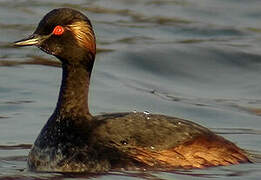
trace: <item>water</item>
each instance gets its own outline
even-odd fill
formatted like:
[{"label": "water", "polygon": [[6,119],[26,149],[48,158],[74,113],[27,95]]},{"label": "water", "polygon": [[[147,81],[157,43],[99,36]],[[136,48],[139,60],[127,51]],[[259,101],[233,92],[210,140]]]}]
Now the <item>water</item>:
[{"label": "water", "polygon": [[90,107],[93,114],[99,114],[105,112],[136,111],[165,114],[191,120],[206,126],[257,156],[261,156],[261,145],[260,141],[261,131],[261,89],[260,81],[261,67],[261,25],[260,21],[261,13],[261,1],[255,0],[248,1],[238,0],[114,0],[107,1],[103,0],[92,1],[84,0],[67,1],[0,0],[0,131],[0,179],[82,179],[86,178],[95,179],[186,179],[260,179],[261,166],[260,162],[226,167],[219,167],[202,170],[179,170],[171,172],[113,172],[101,175],[65,175],[50,173],[45,174],[28,172],[26,168],[26,157],[33,142],[54,108],[56,101],[61,78],[61,70],[57,61],[53,63],[46,60],[56,60],[33,47],[21,48],[8,47],[8,43],[25,37],[31,33],[41,18],[53,8],[62,7],[73,7],[85,13],[92,20],[97,38],[98,53],[91,82]]}]

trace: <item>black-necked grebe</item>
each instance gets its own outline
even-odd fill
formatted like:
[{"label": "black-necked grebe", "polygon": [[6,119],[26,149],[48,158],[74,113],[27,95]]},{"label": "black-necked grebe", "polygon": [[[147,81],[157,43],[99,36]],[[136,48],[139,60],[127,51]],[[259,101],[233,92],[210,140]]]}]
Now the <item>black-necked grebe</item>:
[{"label": "black-necked grebe", "polygon": [[46,52],[57,57],[61,61],[63,71],[62,82],[60,90],[58,102],[56,108],[36,140],[29,154],[28,161],[29,169],[37,171],[64,172],[103,172],[117,168],[143,168],[163,170],[168,170],[178,168],[201,168],[213,166],[237,164],[243,162],[250,162],[245,152],[234,144],[220,136],[215,134],[206,128],[187,120],[162,115],[138,113],[133,112],[127,113],[117,113],[95,116],[91,115],[88,108],[88,92],[91,74],[95,58],[96,50],[96,46],[95,37],[90,20],[83,14],[75,10],[67,8],[53,9],[41,20],[35,32],[28,38],[15,42],[15,46],[29,46],[34,45]]}]

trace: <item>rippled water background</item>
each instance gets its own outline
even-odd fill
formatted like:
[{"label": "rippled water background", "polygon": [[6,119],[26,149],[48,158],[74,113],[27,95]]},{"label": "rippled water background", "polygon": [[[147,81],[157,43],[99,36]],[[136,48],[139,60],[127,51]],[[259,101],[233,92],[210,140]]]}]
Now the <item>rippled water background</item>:
[{"label": "rippled water background", "polygon": [[88,177],[92,179],[187,179],[260,179],[261,173],[261,163],[248,164],[189,171],[179,170],[171,172],[112,172],[108,174],[91,176],[78,175],[44,174],[28,172],[26,168],[26,157],[33,142],[54,108],[56,101],[61,78],[61,70],[58,65],[47,61],[56,59],[33,47],[21,48],[9,47],[9,43],[27,36],[32,32],[41,18],[53,8],[62,7],[71,7],[79,10],[86,14],[92,20],[97,38],[98,53],[92,78],[90,97],[90,108],[93,113],[128,111],[147,111],[175,116],[191,120],[208,127],[252,153],[256,157],[261,156],[261,86],[261,1],[257,0],[109,0],[76,0],[72,1],[48,0],[44,1],[22,0],[0,0],[0,179],[80,179]]}]

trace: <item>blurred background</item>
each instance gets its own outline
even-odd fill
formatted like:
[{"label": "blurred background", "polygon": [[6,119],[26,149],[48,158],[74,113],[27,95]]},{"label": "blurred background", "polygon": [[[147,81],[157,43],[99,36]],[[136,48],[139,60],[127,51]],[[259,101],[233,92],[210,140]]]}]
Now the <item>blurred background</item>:
[{"label": "blurred background", "polygon": [[92,114],[100,114],[105,112],[146,111],[188,119],[205,126],[232,141],[252,154],[253,158],[258,158],[261,154],[261,89],[260,81],[261,69],[261,1],[257,0],[109,0],[73,0],[44,0],[0,0],[0,179],[81,179],[85,178],[96,179],[121,179],[125,180],[144,179],[243,179],[260,179],[261,173],[261,162],[225,167],[219,167],[202,170],[179,170],[171,172],[112,172],[106,175],[94,176],[81,176],[31,173],[26,170],[26,158],[30,148],[38,134],[52,112],[56,104],[61,78],[61,69],[57,60],[34,47],[14,48],[9,43],[26,37],[33,32],[41,18],[52,9],[60,7],[70,7],[81,11],[91,19],[96,35],[98,52],[92,77],[89,103]]}]

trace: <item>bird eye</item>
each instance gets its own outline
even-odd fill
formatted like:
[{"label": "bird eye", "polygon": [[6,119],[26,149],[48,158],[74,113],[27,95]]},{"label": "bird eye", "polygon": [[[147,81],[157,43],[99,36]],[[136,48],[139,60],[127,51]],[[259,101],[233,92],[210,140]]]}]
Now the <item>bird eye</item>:
[{"label": "bird eye", "polygon": [[58,36],[63,34],[65,30],[64,29],[62,26],[58,25],[54,28],[54,29],[52,33],[52,34],[57,35],[58,35]]}]

